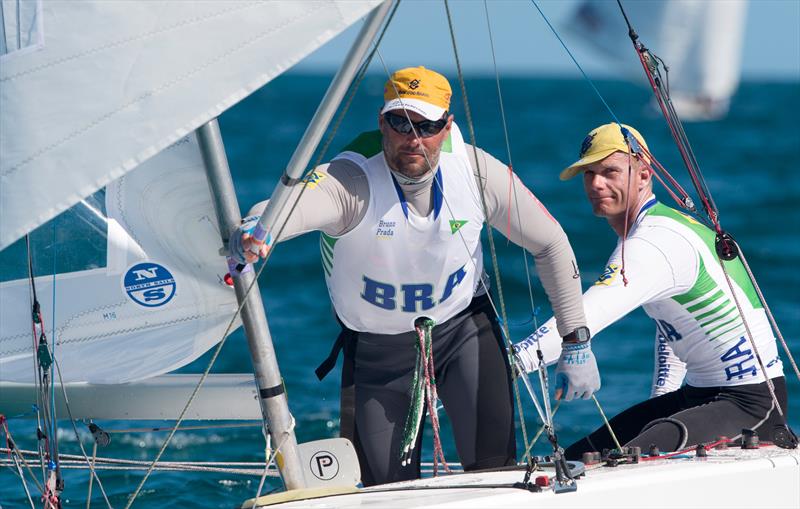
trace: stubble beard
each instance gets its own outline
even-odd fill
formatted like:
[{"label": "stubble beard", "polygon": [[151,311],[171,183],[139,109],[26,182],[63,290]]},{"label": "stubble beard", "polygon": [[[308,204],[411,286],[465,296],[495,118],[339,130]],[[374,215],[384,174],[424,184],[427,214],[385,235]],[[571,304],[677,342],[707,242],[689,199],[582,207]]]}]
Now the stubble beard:
[{"label": "stubble beard", "polygon": [[[416,162],[403,161],[403,154],[398,150],[390,154],[392,155],[387,160],[391,169],[410,179],[420,179],[432,171],[438,163],[439,155],[439,150],[426,150]],[[384,145],[384,153],[387,153],[386,147]],[[433,168],[429,167],[429,163]]]}]

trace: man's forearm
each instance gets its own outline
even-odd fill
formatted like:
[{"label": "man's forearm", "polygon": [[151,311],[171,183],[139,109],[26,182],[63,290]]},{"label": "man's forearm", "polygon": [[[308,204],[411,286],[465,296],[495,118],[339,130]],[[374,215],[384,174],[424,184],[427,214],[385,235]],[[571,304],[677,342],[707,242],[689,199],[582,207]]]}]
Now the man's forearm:
[{"label": "man's forearm", "polygon": [[505,165],[482,150],[478,150],[478,159],[472,162],[485,178],[484,188],[489,224],[504,234],[509,240],[521,246],[534,255],[538,272],[557,319],[557,331],[563,336],[586,324],[581,299],[582,290],[575,257],[565,233],[559,224],[539,201]]}]

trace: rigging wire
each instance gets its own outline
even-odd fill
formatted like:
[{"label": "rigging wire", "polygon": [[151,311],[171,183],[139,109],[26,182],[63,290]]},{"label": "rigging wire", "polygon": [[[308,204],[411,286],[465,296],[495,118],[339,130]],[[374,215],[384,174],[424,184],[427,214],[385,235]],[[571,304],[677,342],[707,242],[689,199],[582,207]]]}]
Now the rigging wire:
[{"label": "rigging wire", "polygon": [[[517,214],[517,223],[520,229],[522,223],[520,215],[519,206],[516,190],[516,180],[514,179],[512,157],[510,145],[510,139],[505,112],[505,110],[500,81],[493,36],[487,0],[484,0],[484,9],[492,58],[494,72],[499,103],[501,120],[506,148],[508,163],[510,186],[509,192],[513,194],[515,207]],[[523,265],[525,269],[528,291],[531,309],[531,319],[525,322],[524,325],[533,321],[534,325],[534,330],[538,330],[537,308],[536,308],[527,251],[524,247],[520,246],[523,258]],[[509,231],[511,219],[509,210]],[[509,204],[512,202],[509,198]]]},{"label": "rigging wire", "polygon": [[[477,183],[484,215],[487,226],[486,231],[490,249],[490,254],[497,287],[497,295],[500,307],[500,314],[506,347],[509,354],[512,350],[510,334],[508,327],[508,321],[501,278],[492,229],[488,222],[488,209],[485,198],[485,181],[486,177],[481,175],[481,170],[478,156],[476,139],[472,117],[458,51],[453,23],[448,0],[444,0],[444,3],[453,51],[462,98],[474,156],[476,164]],[[518,409],[520,425],[524,442],[527,449],[528,441],[527,431],[523,414],[519,388],[517,384],[513,383],[514,394]]]},{"label": "rigging wire", "polygon": [[612,439],[614,443],[618,450],[622,451],[623,449],[613,430],[611,425],[602,408],[597,397],[593,393],[592,400],[593,400]]},{"label": "rigging wire", "polygon": [[[784,422],[784,426],[788,429],[788,423],[775,392],[774,384],[768,376],[763,360],[740,302],[724,262],[741,258],[741,250],[731,236],[722,229],[719,219],[719,213],[698,164],[681,122],[674,108],[668,91],[663,87],[657,58],[649,51],[639,39],[627,16],[621,0],[616,0],[629,30],[628,33],[648,79],[689,174],[706,212],[716,231],[715,249],[720,266],[746,331],[747,337],[752,348],[774,403]],[[773,316],[769,319],[776,335],[782,337]],[[751,285],[757,288],[757,283],[751,271],[747,270]],[[795,363],[792,355],[784,341],[781,341],[794,367]],[[756,291],[766,312],[768,306],[760,291]],[[800,371],[795,371],[800,380]]]},{"label": "rigging wire", "polygon": [[[54,364],[57,371],[66,409],[80,449],[85,460],[89,466],[91,475],[90,479],[92,478],[96,479],[99,488],[102,494],[108,508],[112,509],[112,506],[102,483],[93,466],[89,459],[77,428],[76,422],[72,414],[66,390],[64,384],[58,361],[54,359]],[[97,443],[95,440],[95,452]]]},{"label": "rigging wire", "polygon": [[611,116],[617,124],[621,124],[611,108],[588,75],[581,66],[550,21],[541,9],[536,1],[537,0],[531,0],[532,3],[570,58],[577,67],[583,76],[605,107]]},{"label": "rigging wire", "polygon": [[[124,509],[129,509],[140,493],[144,485],[180,426],[186,413],[206,379],[217,359],[247,300],[248,296],[255,286],[273,250],[269,249],[262,265],[259,268],[246,289],[224,332],[220,341],[215,349],[207,366],[197,383],[173,428],[165,440],[161,448],[134,492],[129,499]],[[295,201],[281,226],[274,237],[277,242],[300,198],[308,185],[307,178]],[[397,9],[399,2],[394,5],[388,17],[378,41],[380,41]],[[368,57],[370,60],[377,49],[377,44]],[[359,83],[363,79],[364,73],[360,73]],[[366,70],[366,65],[362,68]]]}]

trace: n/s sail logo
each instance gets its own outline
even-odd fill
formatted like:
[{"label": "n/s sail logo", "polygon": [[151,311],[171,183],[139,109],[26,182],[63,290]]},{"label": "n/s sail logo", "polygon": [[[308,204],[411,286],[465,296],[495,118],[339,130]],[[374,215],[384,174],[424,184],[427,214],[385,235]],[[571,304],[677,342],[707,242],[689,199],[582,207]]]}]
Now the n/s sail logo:
[{"label": "n/s sail logo", "polygon": [[123,281],[124,290],[131,299],[138,304],[147,307],[159,307],[169,302],[175,294],[176,286],[174,277],[166,267],[152,262],[142,262],[131,267],[126,271]]}]

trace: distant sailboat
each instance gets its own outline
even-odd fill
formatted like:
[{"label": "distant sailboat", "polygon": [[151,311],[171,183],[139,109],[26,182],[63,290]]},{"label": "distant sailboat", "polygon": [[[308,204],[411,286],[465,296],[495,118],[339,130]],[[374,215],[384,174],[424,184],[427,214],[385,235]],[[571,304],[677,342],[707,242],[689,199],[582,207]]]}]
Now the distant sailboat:
[{"label": "distant sailboat", "polygon": [[[746,0],[717,1],[695,0],[641,0],[625,3],[625,9],[638,32],[647,41],[651,50],[669,65],[669,82],[671,99],[682,120],[711,120],[723,117],[727,114],[731,98],[739,85],[742,42],[747,6]],[[630,41],[626,34],[627,29],[616,2],[587,0],[580,3],[567,22],[567,27],[572,34],[591,47],[609,56],[637,83],[641,76],[641,69],[630,58]]]}]

